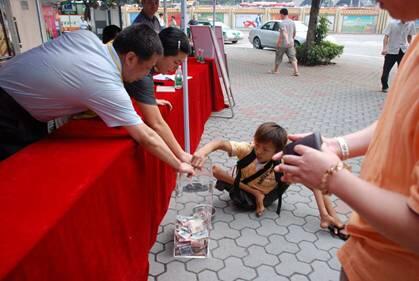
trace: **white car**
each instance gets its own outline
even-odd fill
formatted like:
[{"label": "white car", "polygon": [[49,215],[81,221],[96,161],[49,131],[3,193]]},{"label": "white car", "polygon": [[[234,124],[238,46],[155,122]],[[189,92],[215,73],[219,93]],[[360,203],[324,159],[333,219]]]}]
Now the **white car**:
[{"label": "white car", "polygon": [[243,39],[243,33],[240,31],[232,29],[228,26],[225,24],[221,22],[215,22],[216,27],[217,26],[221,26],[223,34],[224,42],[229,42],[236,43],[240,40]]},{"label": "white car", "polygon": [[[265,47],[276,48],[276,44],[278,39],[279,33],[279,25],[282,20],[271,20],[262,25],[261,27],[252,29],[249,34],[248,38],[250,43],[252,43],[253,47],[258,49],[262,49]],[[296,46],[303,44],[306,40],[308,28],[305,24],[299,21],[294,21],[296,26],[296,34],[294,42]],[[335,41],[331,36],[327,36],[325,40],[331,41]]]}]

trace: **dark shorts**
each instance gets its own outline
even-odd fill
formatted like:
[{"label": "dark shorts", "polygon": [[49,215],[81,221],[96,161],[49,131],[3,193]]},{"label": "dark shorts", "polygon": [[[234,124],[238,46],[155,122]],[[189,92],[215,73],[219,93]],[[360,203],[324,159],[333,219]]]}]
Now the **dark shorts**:
[{"label": "dark shorts", "polygon": [[41,122],[34,118],[9,95],[0,87],[0,161],[8,157],[24,147],[42,138],[48,134],[47,123]]}]

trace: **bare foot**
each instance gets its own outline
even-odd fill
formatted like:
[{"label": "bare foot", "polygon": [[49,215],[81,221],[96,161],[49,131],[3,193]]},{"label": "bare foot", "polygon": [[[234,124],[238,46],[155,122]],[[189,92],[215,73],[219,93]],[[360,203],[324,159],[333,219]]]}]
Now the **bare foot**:
[{"label": "bare foot", "polygon": [[269,73],[272,74],[279,74],[279,71],[270,70]]}]

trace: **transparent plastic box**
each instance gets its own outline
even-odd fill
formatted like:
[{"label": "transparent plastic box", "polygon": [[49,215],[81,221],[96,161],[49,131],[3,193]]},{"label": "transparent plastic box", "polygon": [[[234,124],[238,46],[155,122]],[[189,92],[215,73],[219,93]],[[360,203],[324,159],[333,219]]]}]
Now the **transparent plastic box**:
[{"label": "transparent plastic box", "polygon": [[211,225],[212,218],[215,214],[215,210],[212,203],[213,199],[213,193],[214,179],[212,175],[211,163],[207,160],[202,170],[196,172],[195,176],[189,178],[183,174],[178,174],[176,188],[176,217],[174,235],[174,256],[184,258],[205,258],[209,256],[209,245]]}]

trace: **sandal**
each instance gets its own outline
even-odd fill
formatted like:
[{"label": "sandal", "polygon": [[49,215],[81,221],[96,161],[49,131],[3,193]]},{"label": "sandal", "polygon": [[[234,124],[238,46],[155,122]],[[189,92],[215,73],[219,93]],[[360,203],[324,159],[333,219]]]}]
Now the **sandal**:
[{"label": "sandal", "polygon": [[344,225],[341,227],[339,227],[333,224],[332,224],[328,226],[329,231],[332,237],[337,237],[342,240],[344,241],[349,240],[347,239],[351,236],[348,234],[346,234],[341,231],[345,229],[345,225]]}]

